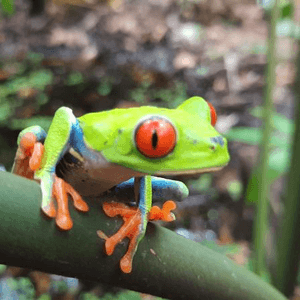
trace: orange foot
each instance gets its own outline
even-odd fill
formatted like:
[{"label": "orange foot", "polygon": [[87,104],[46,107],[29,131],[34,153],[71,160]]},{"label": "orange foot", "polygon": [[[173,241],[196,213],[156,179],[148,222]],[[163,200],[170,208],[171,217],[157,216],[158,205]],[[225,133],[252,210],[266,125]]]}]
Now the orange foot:
[{"label": "orange foot", "polygon": [[[103,208],[104,212],[110,217],[114,217],[120,215],[123,219],[124,223],[117,233],[110,237],[107,237],[102,231],[98,230],[97,233],[99,237],[105,239],[105,250],[107,255],[112,255],[117,244],[121,242],[124,238],[128,237],[130,241],[127,251],[120,261],[120,266],[121,270],[125,273],[130,273],[132,269],[132,264],[133,258],[137,248],[138,243],[142,236],[144,232],[142,228],[143,223],[141,211],[136,207],[130,207],[122,203],[113,203],[104,203]],[[172,201],[167,201],[163,206],[162,210],[156,206],[152,207],[147,220],[156,220],[173,221],[175,218],[171,210],[176,209],[176,204]]]},{"label": "orange foot", "polygon": [[[68,193],[74,201],[74,205],[79,211],[86,212],[89,210],[88,205],[74,189],[74,188],[62,179],[55,175],[53,187],[53,198],[55,198],[57,202],[57,213],[53,202],[52,201],[48,207],[42,209],[47,216],[51,218],[56,218],[56,223],[59,228],[63,230],[68,230],[72,228],[73,224],[68,207]],[[33,133],[27,132],[21,139],[17,152],[14,165],[13,172],[14,173],[27,178],[32,179],[34,178],[34,171],[40,168],[44,151],[44,147],[42,143],[38,142],[36,137]]]},{"label": "orange foot", "polygon": [[73,222],[70,215],[69,211],[68,202],[68,193],[73,200],[74,205],[76,209],[83,212],[88,212],[89,208],[87,204],[81,197],[73,187],[65,181],[55,175],[53,187],[53,198],[55,198],[57,202],[57,213],[56,213],[52,201],[52,205],[50,205],[49,210],[42,209],[44,213],[48,216],[56,219],[56,223],[59,228],[63,230],[70,230],[73,226]]},{"label": "orange foot", "polygon": [[176,203],[170,199],[163,204],[163,206],[161,210],[158,206],[153,206],[150,211],[149,216],[149,221],[161,220],[163,221],[170,222],[175,220],[175,216],[171,211],[175,209],[176,209]]},{"label": "orange foot", "polygon": [[34,179],[34,171],[39,168],[44,150],[44,146],[39,142],[37,142],[36,136],[32,133],[28,132],[21,138],[19,146],[17,150],[13,171],[16,174],[30,179]]},{"label": "orange foot", "polygon": [[105,246],[105,250],[107,255],[111,255],[113,253],[116,246],[119,243],[127,236],[130,240],[127,252],[120,261],[120,265],[121,269],[124,273],[130,273],[132,269],[132,261],[137,245],[137,241],[140,234],[141,234],[140,225],[142,222],[142,218],[141,213],[139,209],[135,207],[129,207],[122,203],[115,203],[104,203],[103,208],[104,212],[110,217],[114,217],[120,215],[123,219],[124,223],[117,233],[112,236],[108,238],[102,231],[98,230],[97,233],[99,237],[106,239]]}]

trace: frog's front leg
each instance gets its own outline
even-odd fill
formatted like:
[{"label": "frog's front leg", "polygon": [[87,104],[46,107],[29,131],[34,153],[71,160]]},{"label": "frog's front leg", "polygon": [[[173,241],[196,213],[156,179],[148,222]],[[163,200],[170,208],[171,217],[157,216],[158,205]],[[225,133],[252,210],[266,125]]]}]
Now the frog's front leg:
[{"label": "frog's front leg", "polygon": [[[139,243],[143,238],[145,234],[148,221],[151,220],[157,220],[172,221],[176,218],[171,211],[177,207],[173,201],[167,201],[164,205],[162,209],[155,207],[152,208],[152,181],[151,176],[147,176],[135,178],[134,185],[135,195],[139,196],[136,200],[138,207],[132,207],[128,206],[123,203],[104,203],[103,208],[105,213],[110,217],[114,217],[120,215],[123,219],[124,223],[117,233],[110,237],[107,237],[102,231],[98,230],[98,236],[105,239],[105,248],[107,255],[112,255],[117,244],[121,242],[124,238],[128,237],[130,241],[128,247],[126,254],[121,259],[120,264],[121,270],[125,273],[130,273],[132,269],[132,262]],[[182,191],[184,194],[185,190]]]},{"label": "frog's front leg", "polygon": [[[78,130],[77,121],[70,109],[63,107],[56,112],[47,137],[45,132],[38,126],[36,126],[26,129],[20,133],[18,141],[19,147],[17,152],[13,169],[13,173],[26,177],[40,180],[42,192],[42,209],[45,214],[52,218],[56,217],[56,223],[61,230],[68,230],[72,228],[73,223],[69,213],[68,204],[68,193],[72,197],[75,207],[81,211],[88,211],[88,207],[79,194],[67,183],[62,179],[57,177],[55,173],[55,168],[57,163],[64,154],[72,145],[70,141],[72,136],[75,136]],[[55,198],[57,202],[57,211],[56,211],[53,200]],[[45,140],[44,146],[42,144],[43,140]],[[80,145],[79,141],[76,146]]]},{"label": "frog's front leg", "polygon": [[17,143],[18,143],[18,148],[15,157],[14,164],[12,169],[12,173],[31,179],[35,178],[34,177],[34,171],[40,167],[41,161],[44,149],[43,143],[46,137],[46,132],[39,126],[33,126],[23,130],[19,135]]}]

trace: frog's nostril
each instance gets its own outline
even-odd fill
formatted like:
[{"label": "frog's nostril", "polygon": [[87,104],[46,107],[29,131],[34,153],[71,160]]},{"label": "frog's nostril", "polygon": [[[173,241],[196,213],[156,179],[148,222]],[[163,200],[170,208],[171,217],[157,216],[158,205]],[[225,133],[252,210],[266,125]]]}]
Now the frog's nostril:
[{"label": "frog's nostril", "polygon": [[221,136],[216,136],[218,137],[213,137],[210,139],[212,143],[217,144],[221,145],[219,146],[224,146],[225,142],[224,144],[224,138]]}]

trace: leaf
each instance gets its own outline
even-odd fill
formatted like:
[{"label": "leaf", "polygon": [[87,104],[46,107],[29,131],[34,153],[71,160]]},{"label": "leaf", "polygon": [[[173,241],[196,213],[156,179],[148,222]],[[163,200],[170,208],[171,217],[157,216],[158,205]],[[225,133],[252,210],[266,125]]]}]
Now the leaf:
[{"label": "leaf", "polygon": [[9,15],[12,15],[14,12],[15,11],[14,0],[1,0],[1,4],[3,12]]},{"label": "leaf", "polygon": [[281,36],[292,37],[295,29],[295,24],[293,20],[291,19],[285,18],[287,19],[278,20],[276,26],[276,32],[277,36]]},{"label": "leaf", "polygon": [[83,82],[83,75],[79,72],[72,72],[68,77],[66,81],[66,84],[70,86],[77,85]]},{"label": "leaf", "polygon": [[229,182],[227,186],[227,190],[229,193],[233,201],[238,201],[240,198],[242,194],[243,190],[243,185],[241,181],[237,180],[233,180]]},{"label": "leaf", "polygon": [[37,89],[44,90],[46,86],[52,83],[53,81],[53,75],[51,71],[44,69],[46,70],[42,70],[36,71],[31,73],[29,77],[29,83],[32,87]]},{"label": "leaf", "polygon": [[278,132],[274,132],[274,133],[271,137],[271,144],[276,147],[287,150],[290,149],[291,143],[291,138],[288,136],[277,131]]},{"label": "leaf", "polygon": [[[258,145],[261,143],[262,137],[262,132],[261,128],[247,127],[235,127],[230,130],[226,135],[227,138],[235,141],[245,143],[251,145]],[[279,147],[284,150],[289,150],[291,146],[291,136],[285,134],[281,132],[275,131],[271,137],[271,144],[276,147]]]},{"label": "leaf", "polygon": [[49,98],[46,93],[39,93],[41,94],[37,95],[36,100],[37,98],[37,102],[39,105],[43,105],[46,104],[49,100]]},{"label": "leaf", "polygon": [[[292,135],[294,131],[294,121],[289,119],[283,115],[278,113],[273,113],[272,120],[273,118],[273,126],[279,131],[289,135]],[[262,119],[263,115],[263,111],[262,107],[258,106],[250,110],[250,113],[254,116],[260,119]]]},{"label": "leaf", "polygon": [[6,84],[7,92],[7,94],[13,94],[17,93],[20,89],[27,88],[30,84],[29,80],[25,77],[19,77],[10,81]]},{"label": "leaf", "polygon": [[281,14],[280,15],[280,19],[286,19],[284,18],[293,19],[294,13],[294,2],[291,0],[287,0],[283,2],[285,3],[281,3],[280,1],[281,11],[280,9]]},{"label": "leaf", "polygon": [[274,170],[279,172],[283,174],[282,175],[288,171],[290,163],[290,153],[291,152],[287,151],[276,149],[270,154],[269,161],[269,167]]},{"label": "leaf", "polygon": [[29,51],[27,54],[27,57],[29,61],[35,64],[39,64],[43,61],[44,57],[44,55],[43,54]]},{"label": "leaf", "polygon": [[9,102],[5,102],[2,104],[0,104],[0,122],[3,121],[7,120],[7,118],[11,115],[12,111],[11,106],[10,107]]},{"label": "leaf", "polygon": [[100,95],[105,96],[109,95],[111,93],[113,86],[113,80],[110,78],[103,78],[100,83],[97,89],[97,91]]},{"label": "leaf", "polygon": [[[276,0],[257,0],[257,4],[263,7],[264,9],[269,10],[273,7]],[[283,10],[287,8],[285,7],[292,5],[292,2],[289,0],[279,0],[279,6],[281,10]]]},{"label": "leaf", "polygon": [[212,183],[212,175],[211,173],[207,173],[202,175],[197,179],[193,180],[189,180],[188,184],[189,186],[189,188],[191,188],[197,191],[202,192],[207,192],[210,187],[211,187]]},{"label": "leaf", "polygon": [[105,294],[105,300],[107,299],[108,300],[112,299],[115,300],[142,300],[141,294],[133,291],[127,291],[122,293],[121,293],[117,295],[114,297],[110,295],[108,298]]},{"label": "leaf", "polygon": [[41,126],[43,129],[47,131],[49,128],[52,121],[53,117],[41,116],[37,116],[27,119],[14,119],[10,122],[9,127],[10,129],[17,130],[21,130],[28,127],[32,126],[37,125]]},{"label": "leaf", "polygon": [[[258,180],[260,172],[260,168],[256,168],[252,173],[252,174],[248,183],[246,193],[246,202],[249,203],[256,203],[258,198],[261,182]],[[267,172],[267,176],[268,184],[271,184],[281,176],[283,175],[283,172],[277,170],[272,168],[269,168]]]},{"label": "leaf", "polygon": [[295,127],[294,125],[294,121],[289,119],[283,115],[277,113],[273,115],[273,117],[274,127],[279,131],[284,133],[288,135],[293,135]]},{"label": "leaf", "polygon": [[232,128],[226,135],[227,138],[236,141],[245,143],[251,145],[259,145],[261,141],[262,137],[262,132],[260,128],[244,127],[235,127],[237,128]]}]

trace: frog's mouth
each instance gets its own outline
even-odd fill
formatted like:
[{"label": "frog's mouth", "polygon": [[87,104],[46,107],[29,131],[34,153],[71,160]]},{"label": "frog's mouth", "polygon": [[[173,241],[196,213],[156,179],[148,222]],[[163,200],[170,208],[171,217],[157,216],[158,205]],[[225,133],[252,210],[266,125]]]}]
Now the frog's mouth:
[{"label": "frog's mouth", "polygon": [[155,172],[155,175],[177,175],[194,174],[198,174],[207,172],[211,172],[218,171],[224,168],[227,164],[226,165],[214,167],[208,168],[197,169],[191,170],[177,170],[171,171],[173,170],[167,171],[161,171]]}]

